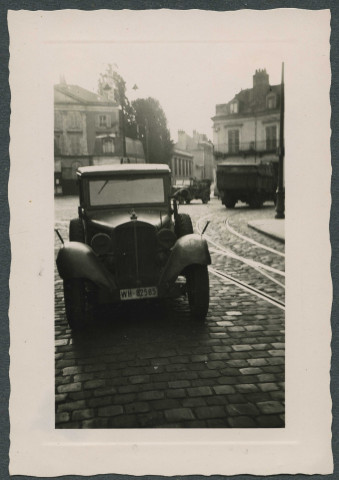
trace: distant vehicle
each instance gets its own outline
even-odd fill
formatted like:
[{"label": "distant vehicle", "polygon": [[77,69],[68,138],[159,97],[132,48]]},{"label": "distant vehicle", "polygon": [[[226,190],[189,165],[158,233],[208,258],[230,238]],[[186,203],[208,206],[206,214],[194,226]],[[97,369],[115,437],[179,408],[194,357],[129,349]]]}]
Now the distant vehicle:
[{"label": "distant vehicle", "polygon": [[171,174],[168,166],[153,164],[122,164],[120,165],[81,167],[77,172],[80,197],[78,216],[70,221],[69,232],[69,242],[64,243],[57,256],[57,267],[64,284],[64,295],[66,316],[71,329],[78,329],[84,326],[86,318],[91,319],[96,304],[120,302],[133,300],[175,297],[187,294],[192,317],[204,320],[209,306],[209,287],[208,266],[211,261],[206,241],[199,235],[193,233],[192,223],[189,215],[178,213],[176,200],[171,197]]},{"label": "distant vehicle", "polygon": [[241,201],[248,204],[252,208],[261,208],[264,202],[270,200],[275,201],[277,185],[277,178],[275,165],[272,162],[268,163],[225,163],[217,164],[217,188],[223,205],[229,208],[234,208],[237,202]]},{"label": "distant vehicle", "polygon": [[177,199],[180,204],[184,203],[189,204],[192,200],[197,199],[201,199],[204,204],[208,203],[210,199],[211,180],[207,179],[198,180],[193,178],[191,178],[188,183],[187,180],[184,185],[180,186],[175,186],[173,190]]}]

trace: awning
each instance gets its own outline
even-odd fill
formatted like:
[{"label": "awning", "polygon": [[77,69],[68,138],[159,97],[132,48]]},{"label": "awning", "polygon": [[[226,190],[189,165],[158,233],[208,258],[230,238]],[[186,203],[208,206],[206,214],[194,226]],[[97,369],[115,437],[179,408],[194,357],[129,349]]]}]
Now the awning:
[{"label": "awning", "polygon": [[116,134],[114,133],[111,133],[107,134],[102,134],[96,135],[96,138],[99,139],[111,137],[109,138],[115,138],[116,136]]}]

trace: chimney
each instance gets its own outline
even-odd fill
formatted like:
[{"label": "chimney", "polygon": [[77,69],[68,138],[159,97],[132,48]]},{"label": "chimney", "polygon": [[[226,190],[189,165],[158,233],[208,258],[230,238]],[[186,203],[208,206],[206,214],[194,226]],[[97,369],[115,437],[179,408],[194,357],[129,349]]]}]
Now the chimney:
[{"label": "chimney", "polygon": [[186,134],[184,130],[178,130],[178,148],[185,150],[186,148]]},{"label": "chimney", "polygon": [[266,69],[258,69],[253,76],[253,88],[264,86],[269,86],[269,76],[266,71]]}]

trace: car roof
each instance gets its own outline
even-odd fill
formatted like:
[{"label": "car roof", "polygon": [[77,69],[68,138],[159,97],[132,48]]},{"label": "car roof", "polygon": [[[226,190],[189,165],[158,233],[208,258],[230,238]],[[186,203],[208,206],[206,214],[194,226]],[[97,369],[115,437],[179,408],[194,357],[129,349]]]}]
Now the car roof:
[{"label": "car roof", "polygon": [[77,174],[81,176],[98,176],[112,174],[122,174],[145,173],[169,173],[170,169],[168,165],[164,164],[116,164],[114,165],[86,166],[78,168]]}]

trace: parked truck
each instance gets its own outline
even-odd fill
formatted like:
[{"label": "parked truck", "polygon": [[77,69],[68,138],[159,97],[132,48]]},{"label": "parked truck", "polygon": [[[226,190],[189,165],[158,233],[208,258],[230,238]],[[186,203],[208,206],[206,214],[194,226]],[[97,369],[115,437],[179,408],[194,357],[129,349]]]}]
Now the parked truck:
[{"label": "parked truck", "polygon": [[229,208],[234,208],[237,202],[240,201],[247,203],[252,208],[261,208],[264,202],[270,200],[275,201],[277,182],[276,166],[273,162],[263,163],[236,163],[224,162],[217,165],[217,187],[222,204]]}]

